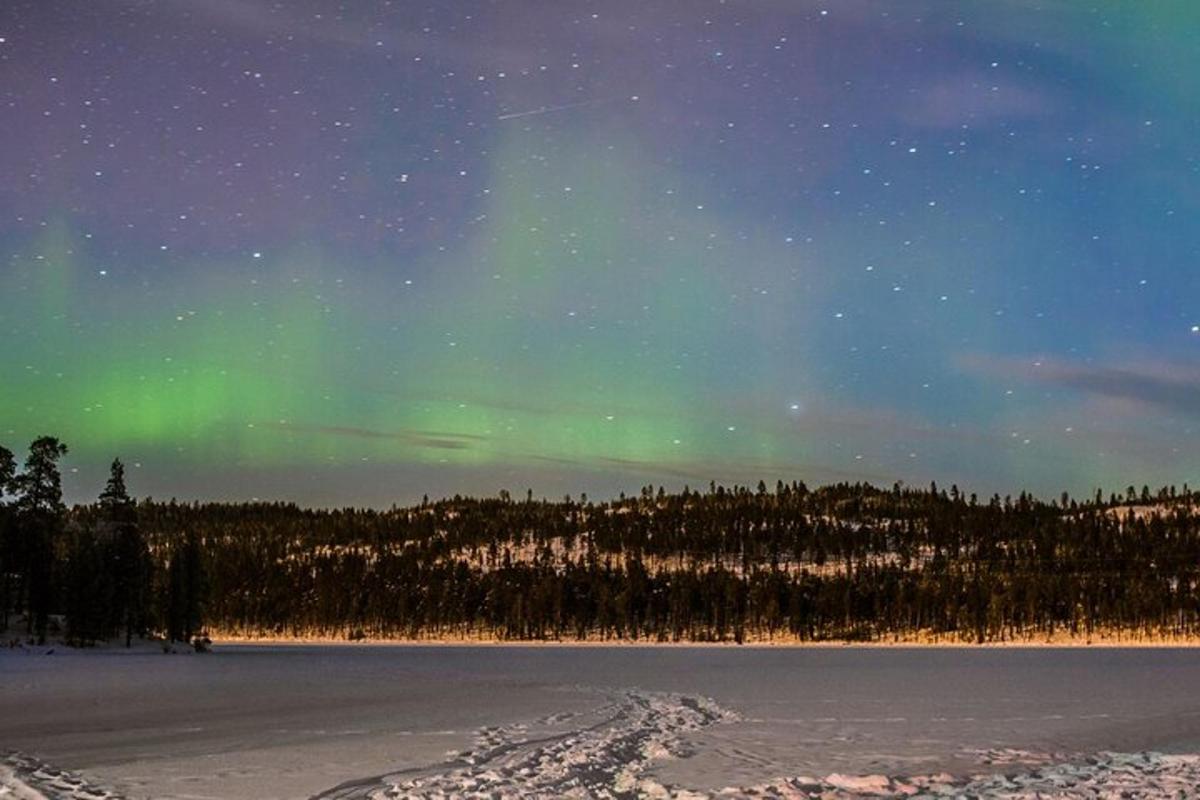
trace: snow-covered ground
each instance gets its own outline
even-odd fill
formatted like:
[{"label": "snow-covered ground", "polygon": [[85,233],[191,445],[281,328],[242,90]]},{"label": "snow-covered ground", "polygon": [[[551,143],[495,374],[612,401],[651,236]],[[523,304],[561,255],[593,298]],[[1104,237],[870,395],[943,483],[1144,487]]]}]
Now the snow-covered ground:
[{"label": "snow-covered ground", "polygon": [[1193,650],[747,649],[599,647],[392,647],[226,646],[209,655],[0,653],[0,750],[0,798],[385,798],[461,796],[616,797],[788,797],[941,796],[1007,797],[1200,796],[1200,654]]}]

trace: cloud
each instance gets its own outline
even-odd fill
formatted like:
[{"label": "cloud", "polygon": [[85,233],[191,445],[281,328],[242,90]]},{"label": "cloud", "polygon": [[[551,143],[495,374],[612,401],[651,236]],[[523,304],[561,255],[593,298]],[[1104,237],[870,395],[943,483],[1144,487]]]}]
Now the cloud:
[{"label": "cloud", "polygon": [[1049,360],[1026,361],[1014,359],[986,357],[969,357],[962,362],[970,370],[983,374],[1029,381],[1066,389],[1093,397],[1131,402],[1172,414],[1200,418],[1200,373],[1193,367],[1161,362],[1131,365],[1109,365]]},{"label": "cloud", "polygon": [[415,446],[439,449],[456,450],[469,449],[473,443],[486,441],[487,437],[479,435],[445,432],[412,430],[390,431],[379,431],[365,428],[348,426],[308,425],[289,423],[266,423],[259,426],[290,432],[367,439],[380,439],[396,441]]}]

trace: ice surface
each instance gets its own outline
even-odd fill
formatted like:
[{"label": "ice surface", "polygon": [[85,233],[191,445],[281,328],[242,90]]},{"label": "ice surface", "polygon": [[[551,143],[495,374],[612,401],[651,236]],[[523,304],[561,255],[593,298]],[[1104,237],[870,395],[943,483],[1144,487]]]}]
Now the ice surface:
[{"label": "ice surface", "polygon": [[0,747],[15,750],[0,766],[0,797],[381,798],[449,796],[732,797],[979,796],[1004,797],[1200,796],[1200,654],[1189,650],[787,649],[578,647],[223,647],[206,656],[0,653]]}]

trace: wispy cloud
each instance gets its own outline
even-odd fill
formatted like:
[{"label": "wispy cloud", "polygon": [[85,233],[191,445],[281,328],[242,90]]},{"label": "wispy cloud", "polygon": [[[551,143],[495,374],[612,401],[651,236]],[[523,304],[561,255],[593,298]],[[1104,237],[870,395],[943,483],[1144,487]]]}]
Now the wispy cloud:
[{"label": "wispy cloud", "polygon": [[965,367],[978,373],[1033,382],[1066,389],[1090,396],[1136,403],[1168,413],[1200,418],[1200,373],[1194,367],[1171,363],[1119,364],[1099,364],[1048,359],[1024,360],[974,356],[962,360]]},{"label": "wispy cloud", "polygon": [[383,431],[350,426],[308,425],[283,422],[281,423],[264,423],[259,426],[290,432],[317,435],[395,441],[414,446],[439,449],[458,450],[469,449],[473,444],[487,441],[487,436],[449,432],[415,430]]}]

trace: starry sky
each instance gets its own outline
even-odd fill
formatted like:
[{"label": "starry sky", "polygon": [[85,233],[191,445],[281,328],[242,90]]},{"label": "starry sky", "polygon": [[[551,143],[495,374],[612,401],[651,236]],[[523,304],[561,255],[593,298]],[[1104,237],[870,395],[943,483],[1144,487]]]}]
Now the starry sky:
[{"label": "starry sky", "polygon": [[982,494],[1030,489],[1045,495],[1197,481],[1200,464],[1200,5],[1188,0],[1154,2],[793,0],[331,2],[327,0],[5,0],[0,18],[0,442],[20,453],[36,434],[56,433],[72,448],[64,466],[69,499],[95,497],[113,455],[126,460],[135,494],[207,499],[286,499],[312,505],[385,505],[460,493],[610,496],[644,486],[792,480],[954,483]]}]

